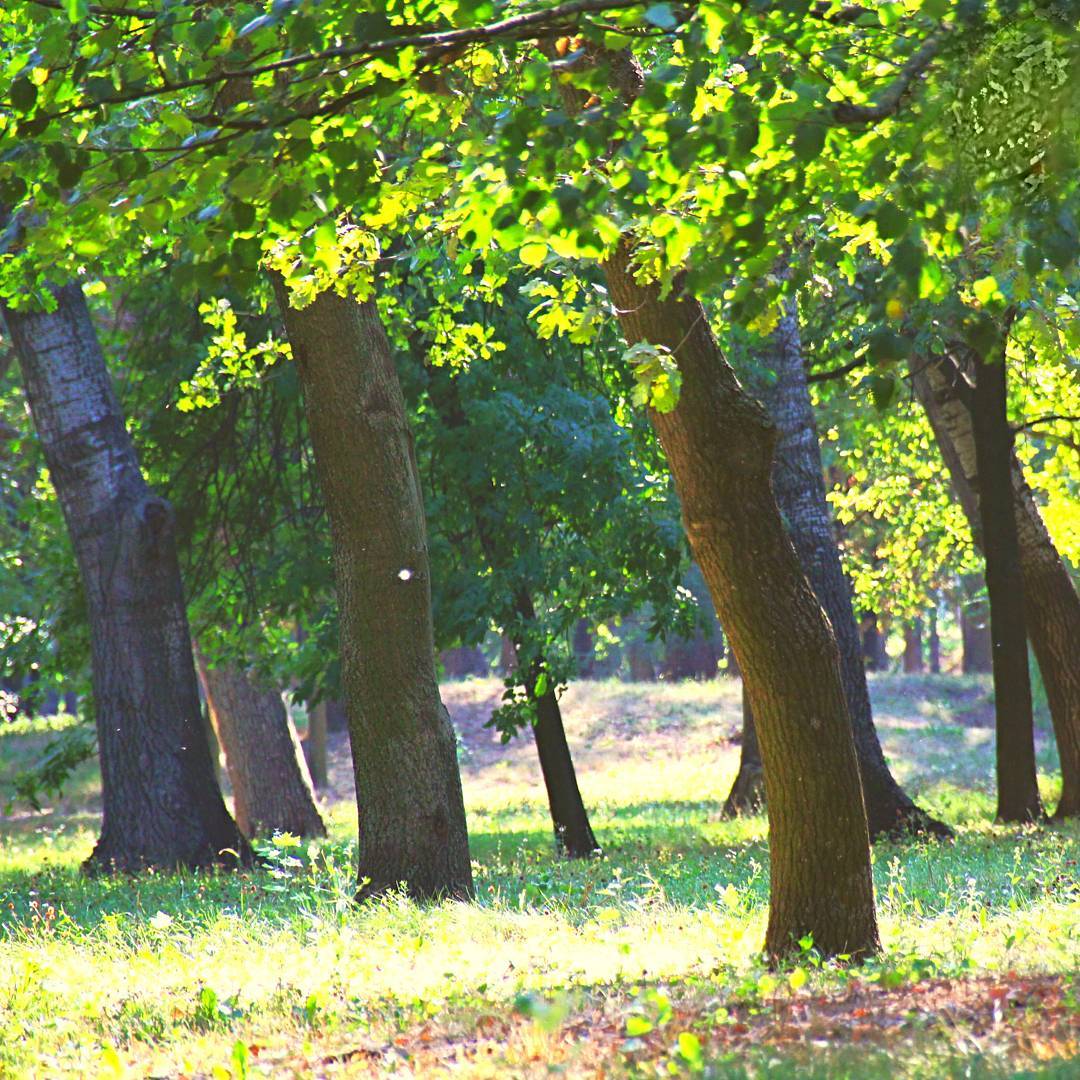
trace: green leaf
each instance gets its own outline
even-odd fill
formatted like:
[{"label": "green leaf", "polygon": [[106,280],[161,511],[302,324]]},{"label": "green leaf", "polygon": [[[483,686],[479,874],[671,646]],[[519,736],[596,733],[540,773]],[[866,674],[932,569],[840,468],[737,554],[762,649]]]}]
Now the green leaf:
[{"label": "green leaf", "polygon": [[824,148],[827,132],[825,125],[820,123],[804,122],[797,126],[793,140],[793,148],[797,158],[801,161],[808,163],[816,159]]},{"label": "green leaf", "polygon": [[549,678],[547,672],[541,672],[536,681],[534,687],[534,697],[538,699],[543,697],[547,692],[549,685]]},{"label": "green leaf", "polygon": [[898,385],[896,377],[889,373],[872,375],[869,381],[871,395],[875,408],[880,412],[885,412],[893,401],[897,391]]},{"label": "green leaf", "polygon": [[19,111],[26,112],[32,109],[37,99],[38,90],[28,77],[21,76],[12,83],[9,95],[12,106]]},{"label": "green leaf", "polygon": [[626,1028],[627,1035],[632,1037],[646,1034],[654,1029],[654,1025],[650,1020],[643,1016],[637,1015],[632,1015],[627,1019]]},{"label": "green leaf", "polygon": [[544,261],[547,255],[549,249],[547,244],[542,242],[530,242],[523,245],[519,251],[518,255],[520,260],[523,265],[531,267],[539,267]]},{"label": "green leaf", "polygon": [[70,22],[75,23],[85,19],[89,13],[89,0],[64,0],[64,9]]},{"label": "green leaf", "polygon": [[896,239],[904,235],[907,230],[909,219],[907,213],[893,203],[885,201],[875,215],[878,234],[883,240]]}]

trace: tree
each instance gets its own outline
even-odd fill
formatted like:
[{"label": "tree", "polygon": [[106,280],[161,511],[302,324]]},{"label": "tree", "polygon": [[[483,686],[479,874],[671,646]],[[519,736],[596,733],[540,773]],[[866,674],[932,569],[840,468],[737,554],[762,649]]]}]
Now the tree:
[{"label": "tree", "polygon": [[103,830],[87,865],[93,869],[134,871],[150,867],[232,865],[249,860],[251,851],[226,810],[217,786],[200,717],[198,691],[174,539],[171,506],[148,489],[120,412],[81,287],[73,283],[51,291],[48,311],[4,307],[3,315],[17,355],[36,427],[71,537],[83,580],[91,633],[94,703],[103,786]]},{"label": "tree", "polygon": [[[818,434],[806,376],[796,303],[788,300],[783,306],[775,329],[770,336],[768,353],[761,361],[773,377],[764,397],[779,435],[772,477],[775,495],[802,566],[833,627],[839,647],[844,690],[852,722],[869,828],[871,837],[909,831],[928,830],[947,837],[952,831],[919,809],[897,784],[887,765],[874,726],[858,625],[852,604],[851,589],[842,568],[827,504]],[[752,741],[744,738],[744,753]]]},{"label": "tree", "polygon": [[[1080,596],[1070,573],[1049,536],[1032,493],[1014,453],[1010,455],[1008,489],[1016,525],[1028,629],[1046,690],[1062,767],[1063,789],[1055,818],[1075,817],[1080,813],[1080,670],[1075,659],[1075,644],[1080,633]],[[983,543],[979,493],[981,489],[972,412],[963,402],[970,397],[971,387],[951,357],[943,356],[912,366],[912,383],[931,423],[960,504],[967,515],[977,543]]]},{"label": "tree", "polygon": [[228,662],[210,662],[199,656],[199,672],[213,723],[224,750],[234,799],[236,823],[246,837],[270,836],[277,832],[303,837],[323,837],[327,832],[314,798],[312,780],[294,727],[279,691],[258,684],[254,675]]},{"label": "tree", "polygon": [[426,529],[410,428],[391,351],[373,300],[358,302],[326,289],[300,309],[294,306],[285,280],[277,274],[273,283],[300,378],[317,469],[333,537],[343,686],[350,727],[359,816],[359,870],[362,896],[376,894],[403,885],[413,897],[472,896],[472,877],[454,730],[439,696],[433,636]]}]

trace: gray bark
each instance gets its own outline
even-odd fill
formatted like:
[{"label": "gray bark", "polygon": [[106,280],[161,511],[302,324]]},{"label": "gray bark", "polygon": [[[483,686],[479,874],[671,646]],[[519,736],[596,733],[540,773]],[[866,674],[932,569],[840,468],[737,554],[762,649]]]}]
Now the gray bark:
[{"label": "gray bark", "polygon": [[80,286],[72,284],[54,291],[57,306],[54,312],[4,310],[4,317],[19,361],[35,425],[73,543],[86,595],[91,638],[93,687],[103,787],[103,830],[87,867],[131,871],[151,867],[202,866],[248,860],[250,850],[227,811],[217,785],[204,730],[176,550],[171,506],[147,487],[118,405],[102,353]]}]

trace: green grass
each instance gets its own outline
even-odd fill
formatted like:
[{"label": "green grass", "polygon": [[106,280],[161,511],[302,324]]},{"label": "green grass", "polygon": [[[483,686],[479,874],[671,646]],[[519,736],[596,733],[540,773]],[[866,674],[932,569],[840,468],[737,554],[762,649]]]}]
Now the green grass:
[{"label": "green grass", "polygon": [[[50,812],[0,822],[0,1076],[548,1075],[549,1065],[568,1075],[713,1075],[721,1077],[1074,1076],[1080,1060],[1080,888],[1078,827],[1008,829],[992,826],[991,746],[970,721],[986,685],[968,680],[881,678],[873,689],[887,750],[913,792],[960,830],[954,844],[879,844],[874,868],[885,952],[857,971],[819,964],[811,951],[790,970],[770,974],[759,959],[769,891],[765,820],[723,821],[719,812],[738,757],[727,737],[737,722],[737,691],[725,684],[632,687],[603,683],[573,688],[565,699],[582,782],[605,858],[582,865],[556,861],[528,743],[500,754],[472,728],[464,772],[478,900],[420,907],[397,895],[359,908],[352,904],[355,810],[345,798],[328,806],[332,838],[323,844],[270,846],[271,867],[242,875],[149,875],[134,879],[87,879],[77,872],[96,835],[92,774]],[[0,735],[0,764],[14,768],[40,749],[40,732],[24,729]],[[451,711],[481,707],[498,686],[477,681],[446,687]],[[1031,996],[1000,1005],[1002,986]],[[1041,762],[1053,766],[1043,738]],[[1051,796],[1057,777],[1042,777]]]}]

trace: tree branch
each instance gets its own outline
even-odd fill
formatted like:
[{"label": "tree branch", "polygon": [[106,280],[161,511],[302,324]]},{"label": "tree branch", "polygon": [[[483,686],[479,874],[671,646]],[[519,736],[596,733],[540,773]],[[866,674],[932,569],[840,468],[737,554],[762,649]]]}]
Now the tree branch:
[{"label": "tree branch", "polygon": [[859,357],[841,366],[820,372],[808,373],[807,378],[807,383],[817,383],[837,379],[858,368],[866,365],[869,361],[864,357]]},{"label": "tree branch", "polygon": [[913,85],[930,67],[941,48],[943,37],[937,33],[929,37],[904,66],[896,80],[885,90],[876,102],[860,105],[848,102],[840,102],[832,108],[833,121],[838,126],[860,126],[879,122],[896,114]]}]

